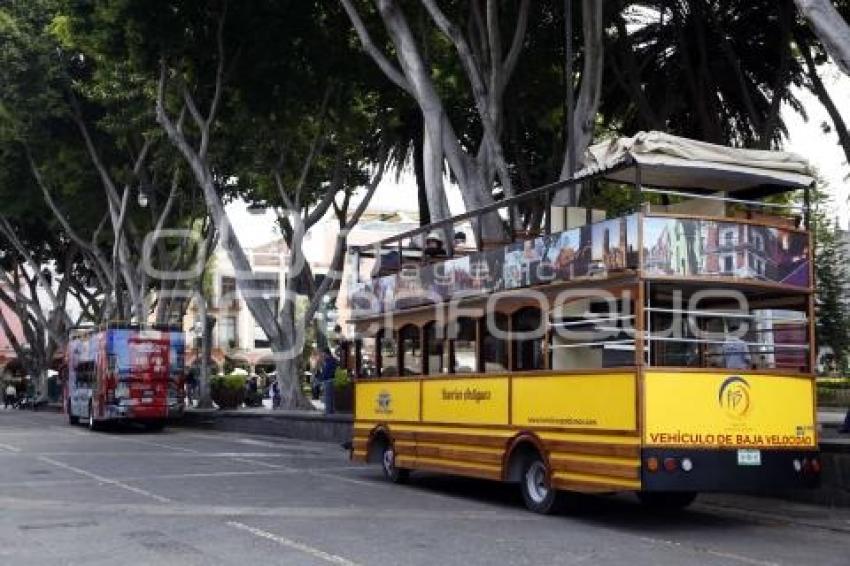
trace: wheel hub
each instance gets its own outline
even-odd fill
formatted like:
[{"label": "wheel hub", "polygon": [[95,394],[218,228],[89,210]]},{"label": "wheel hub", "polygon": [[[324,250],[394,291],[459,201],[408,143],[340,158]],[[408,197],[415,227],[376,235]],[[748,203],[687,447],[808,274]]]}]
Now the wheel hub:
[{"label": "wheel hub", "polygon": [[525,479],[527,491],[529,495],[535,503],[541,503],[546,499],[549,493],[549,488],[546,479],[546,469],[542,462],[536,460],[528,468]]},{"label": "wheel hub", "polygon": [[394,451],[390,448],[385,450],[383,454],[383,463],[384,467],[388,474],[392,474],[394,470]]}]

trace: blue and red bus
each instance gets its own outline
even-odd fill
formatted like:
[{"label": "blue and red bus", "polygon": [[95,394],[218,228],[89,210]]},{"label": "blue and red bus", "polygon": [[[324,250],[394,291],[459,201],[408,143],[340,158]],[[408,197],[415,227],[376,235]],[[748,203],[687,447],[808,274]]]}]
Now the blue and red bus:
[{"label": "blue and red bus", "polygon": [[143,328],[132,326],[108,326],[110,327],[73,330],[69,339],[66,356],[67,380],[65,391],[65,409],[70,424],[78,424],[82,419],[92,431],[109,422],[139,422],[153,429],[162,428],[170,418],[181,417],[184,409],[183,387],[185,338],[182,330],[170,327]]}]

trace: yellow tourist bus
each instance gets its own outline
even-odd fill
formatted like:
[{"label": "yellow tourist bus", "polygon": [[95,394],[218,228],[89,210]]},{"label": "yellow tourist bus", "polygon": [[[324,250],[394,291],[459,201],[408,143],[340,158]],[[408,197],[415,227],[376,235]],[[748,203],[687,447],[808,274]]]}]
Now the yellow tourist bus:
[{"label": "yellow tourist bus", "polygon": [[[813,369],[813,281],[807,205],[812,181],[806,163],[792,154],[727,148],[652,132],[593,146],[577,179],[553,184],[350,252],[355,269],[349,284],[356,352],[353,460],[380,463],[388,479],[403,482],[414,469],[518,483],[527,507],[536,512],[552,512],[565,492],[601,493],[635,492],[646,505],[686,507],[699,492],[772,490],[815,486],[820,476]],[[493,225],[504,227],[504,236],[493,237]]]}]

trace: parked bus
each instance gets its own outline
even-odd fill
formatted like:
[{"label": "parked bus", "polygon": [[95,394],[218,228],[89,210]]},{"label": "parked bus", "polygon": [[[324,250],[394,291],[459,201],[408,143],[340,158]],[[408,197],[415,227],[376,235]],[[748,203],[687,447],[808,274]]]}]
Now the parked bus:
[{"label": "parked bus", "polygon": [[152,429],[162,428],[168,419],[181,416],[184,408],[182,391],[184,371],[184,334],[178,329],[162,327],[146,329],[129,326],[109,326],[102,329],[88,329],[74,330],[70,336],[66,354],[67,380],[65,395],[65,409],[70,424],[76,424],[81,420],[86,421],[90,429],[94,430],[106,423],[123,421],[141,423]]},{"label": "parked bus", "polygon": [[[380,463],[388,479],[403,482],[414,469],[518,483],[527,506],[535,512],[551,512],[565,493],[634,492],[644,504],[676,508],[688,505],[698,492],[767,490],[816,486],[820,474],[813,368],[813,281],[807,204],[812,181],[806,163],[792,154],[727,148],[652,132],[591,147],[585,169],[571,181],[560,182],[351,251],[353,271],[349,285],[357,358],[352,459]],[[504,227],[504,237],[495,237],[486,224]]]}]

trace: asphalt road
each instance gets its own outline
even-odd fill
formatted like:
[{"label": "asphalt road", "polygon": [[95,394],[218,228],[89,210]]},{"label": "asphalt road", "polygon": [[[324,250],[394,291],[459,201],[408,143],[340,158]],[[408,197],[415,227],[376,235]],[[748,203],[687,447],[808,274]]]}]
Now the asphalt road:
[{"label": "asphalt road", "polygon": [[682,565],[850,564],[850,510],[829,509],[760,498],[708,496],[680,515],[650,515],[630,498],[588,498],[571,514],[543,518],[526,512],[514,488],[492,483],[420,474],[406,487],[385,483],[377,468],[350,464],[344,451],[337,446],[276,438],[170,428],[160,434],[128,429],[97,434],[67,425],[61,415],[0,410],[0,565],[198,564],[413,565],[577,564]]}]

